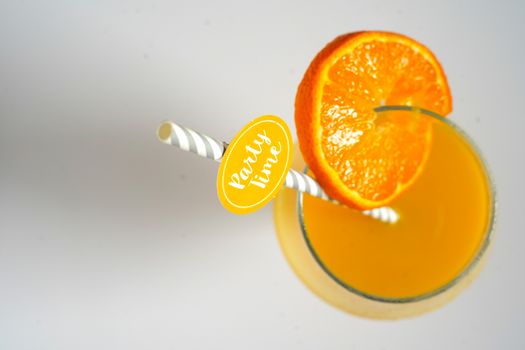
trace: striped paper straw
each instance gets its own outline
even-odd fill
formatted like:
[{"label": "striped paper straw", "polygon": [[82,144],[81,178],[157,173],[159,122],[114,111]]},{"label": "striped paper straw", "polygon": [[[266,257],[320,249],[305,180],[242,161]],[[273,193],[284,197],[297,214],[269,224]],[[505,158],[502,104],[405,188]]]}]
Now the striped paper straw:
[{"label": "striped paper straw", "polygon": [[[220,141],[208,136],[170,121],[165,121],[159,126],[157,134],[160,141],[166,144],[175,146],[183,150],[191,152],[210,159],[220,162],[228,145],[227,143]],[[285,187],[293,189],[329,201],[339,204],[341,204],[328,196],[314,179],[303,173],[290,169],[285,180]],[[397,213],[390,207],[383,207],[370,210],[366,210],[361,212],[363,214],[386,223],[394,223],[398,221],[399,217]]]}]

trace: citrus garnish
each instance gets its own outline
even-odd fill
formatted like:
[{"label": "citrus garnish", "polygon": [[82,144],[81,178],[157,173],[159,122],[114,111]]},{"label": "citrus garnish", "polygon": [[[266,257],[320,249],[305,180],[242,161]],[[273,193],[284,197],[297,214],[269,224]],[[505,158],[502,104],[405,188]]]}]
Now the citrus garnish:
[{"label": "citrus garnish", "polygon": [[350,207],[368,209],[385,205],[409,187],[421,172],[430,149],[431,129],[427,122],[411,118],[410,112],[390,112],[379,117],[374,109],[382,105],[408,105],[427,109],[446,116],[452,110],[452,100],[446,77],[439,63],[431,51],[421,44],[403,35],[383,32],[359,32],[339,36],[322,50],[311,63],[298,89],[295,105],[295,120],[300,148],[306,162],[327,194]]}]

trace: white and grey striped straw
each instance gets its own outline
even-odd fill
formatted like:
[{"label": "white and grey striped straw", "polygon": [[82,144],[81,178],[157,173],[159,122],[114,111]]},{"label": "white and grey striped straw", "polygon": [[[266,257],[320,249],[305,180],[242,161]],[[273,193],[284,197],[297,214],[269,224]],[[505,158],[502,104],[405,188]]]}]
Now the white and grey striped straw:
[{"label": "white and grey striped straw", "polygon": [[[228,145],[228,144],[170,121],[165,121],[159,126],[157,134],[160,141],[166,144],[175,146],[183,150],[188,151],[213,160],[220,162]],[[286,177],[284,186],[326,200],[339,204],[338,202],[327,195],[316,181],[306,174],[290,169]],[[383,207],[374,209],[362,211],[361,213],[386,223],[395,223],[399,218],[398,214],[390,207]]]}]

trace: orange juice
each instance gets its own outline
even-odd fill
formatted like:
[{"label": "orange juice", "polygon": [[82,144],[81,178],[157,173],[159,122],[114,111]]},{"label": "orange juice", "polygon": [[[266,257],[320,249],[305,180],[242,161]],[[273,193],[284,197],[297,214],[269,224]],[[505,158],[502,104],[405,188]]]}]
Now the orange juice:
[{"label": "orange juice", "polygon": [[[488,244],[493,221],[493,211],[494,207],[491,184],[483,162],[469,142],[451,124],[435,119],[432,126],[432,147],[423,173],[411,187],[390,205],[401,216],[396,224],[387,224],[362,214],[357,211],[306,195],[301,195],[302,200],[298,201],[298,194],[290,190],[282,191],[275,204],[275,219],[278,236],[286,256],[297,273],[315,292],[328,301],[348,311],[372,317],[394,318],[416,314],[449,300],[452,295],[457,293],[452,286],[468,283],[470,272]],[[447,291],[448,296],[428,302],[424,306],[399,312],[399,304],[424,301]],[[367,301],[370,305],[361,307],[356,297]],[[301,168],[304,164],[299,158],[294,167]],[[372,305],[373,300],[384,305]]]}]

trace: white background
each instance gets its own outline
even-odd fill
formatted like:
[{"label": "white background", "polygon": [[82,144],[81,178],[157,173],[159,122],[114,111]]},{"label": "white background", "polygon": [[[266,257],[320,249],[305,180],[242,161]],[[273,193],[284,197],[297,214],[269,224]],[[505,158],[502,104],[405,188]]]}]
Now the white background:
[{"label": "white background", "polygon": [[[524,349],[525,294],[524,172],[525,30],[525,4],[521,1],[318,1],[203,2],[151,1],[0,1],[0,349],[460,349]],[[158,143],[154,134],[159,121],[168,118],[226,141],[248,121],[261,114],[277,114],[293,126],[294,92],[311,58],[337,34],[366,29],[378,29],[401,32],[424,42],[437,54],[447,72],[455,100],[453,119],[467,130],[478,143],[492,167],[499,192],[499,222],[495,244],[486,268],[473,285],[447,307],[415,319],[391,322],[365,320],[339,311],[321,301],[301,284],[284,260],[274,233],[270,206],[250,216],[235,216],[222,209],[215,195],[216,164]]]}]

